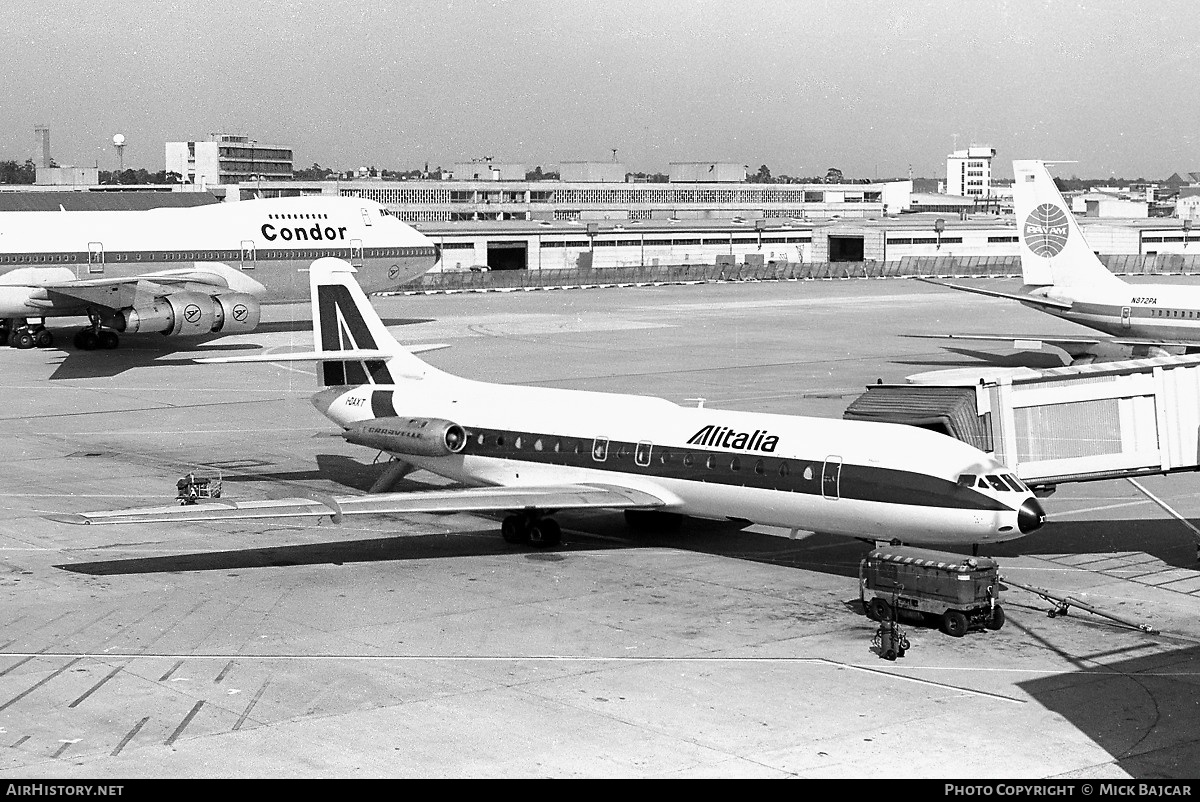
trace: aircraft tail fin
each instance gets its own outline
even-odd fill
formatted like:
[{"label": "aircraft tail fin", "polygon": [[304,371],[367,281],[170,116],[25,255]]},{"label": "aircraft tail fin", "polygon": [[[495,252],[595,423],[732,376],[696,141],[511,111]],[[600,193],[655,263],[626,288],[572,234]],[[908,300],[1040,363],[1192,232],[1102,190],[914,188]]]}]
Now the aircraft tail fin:
[{"label": "aircraft tail fin", "polygon": [[1018,237],[1024,284],[1033,286],[1106,287],[1123,287],[1124,283],[1107,269],[1088,245],[1072,213],[1050,175],[1045,162],[1037,160],[1014,160],[1014,209],[1018,227]]},{"label": "aircraft tail fin", "polygon": [[314,342],[315,351],[323,357],[317,379],[323,387],[360,384],[394,384],[397,378],[422,378],[439,372],[406,349],[391,335],[354,277],[355,269],[348,261],[331,257],[315,260],[310,267],[310,279]]}]

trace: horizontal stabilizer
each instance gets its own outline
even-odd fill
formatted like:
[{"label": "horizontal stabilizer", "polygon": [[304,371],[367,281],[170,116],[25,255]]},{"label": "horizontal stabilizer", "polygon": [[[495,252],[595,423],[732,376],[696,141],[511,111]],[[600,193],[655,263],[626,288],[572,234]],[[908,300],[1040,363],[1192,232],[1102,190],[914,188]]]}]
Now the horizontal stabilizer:
[{"label": "horizontal stabilizer", "polygon": [[1033,305],[1045,308],[1068,310],[1072,308],[1072,303],[1044,297],[1020,293],[1009,293],[956,284],[928,278],[918,278],[923,282],[956,290],[988,296],[1014,300],[1029,305]]},{"label": "horizontal stabilizer", "polygon": [[[396,355],[391,352],[374,349],[298,352],[291,353],[228,357],[215,357],[197,358],[193,361],[200,363],[274,362],[358,361],[371,360],[386,360]],[[419,353],[448,348],[450,344],[419,344],[404,347],[410,353]]]}]

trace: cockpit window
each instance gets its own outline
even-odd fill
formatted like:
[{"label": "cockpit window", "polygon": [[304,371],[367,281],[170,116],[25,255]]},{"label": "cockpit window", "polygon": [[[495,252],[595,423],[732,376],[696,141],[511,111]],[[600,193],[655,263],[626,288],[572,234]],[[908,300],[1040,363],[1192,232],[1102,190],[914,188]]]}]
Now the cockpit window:
[{"label": "cockpit window", "polygon": [[1007,474],[1002,475],[1002,477],[1005,482],[1016,492],[1028,492],[1016,478]]},{"label": "cockpit window", "polygon": [[957,484],[961,487],[972,487],[975,485],[976,475],[972,474],[963,474],[958,477]]},{"label": "cockpit window", "polygon": [[1010,488],[996,475],[987,475],[986,478],[991,487],[998,491],[1006,491]]}]

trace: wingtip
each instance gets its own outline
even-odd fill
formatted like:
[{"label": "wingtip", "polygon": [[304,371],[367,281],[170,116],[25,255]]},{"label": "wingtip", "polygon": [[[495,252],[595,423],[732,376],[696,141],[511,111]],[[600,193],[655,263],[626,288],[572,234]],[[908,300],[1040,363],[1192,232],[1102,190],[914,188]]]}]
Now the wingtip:
[{"label": "wingtip", "polygon": [[56,522],[77,525],[88,525],[93,522],[84,515],[71,513],[58,513],[54,514],[46,514],[42,516],[44,519]]}]

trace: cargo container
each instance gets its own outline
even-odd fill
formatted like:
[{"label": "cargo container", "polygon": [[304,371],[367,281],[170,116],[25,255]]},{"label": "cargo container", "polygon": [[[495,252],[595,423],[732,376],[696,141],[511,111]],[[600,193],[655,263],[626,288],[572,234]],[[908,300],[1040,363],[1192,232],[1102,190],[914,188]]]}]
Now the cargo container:
[{"label": "cargo container", "polygon": [[871,551],[860,563],[860,597],[869,618],[885,622],[906,613],[938,623],[944,632],[955,637],[962,637],[972,628],[1000,629],[1005,621],[1004,611],[999,603],[1000,590],[999,565],[992,559],[904,546],[886,546]]}]

